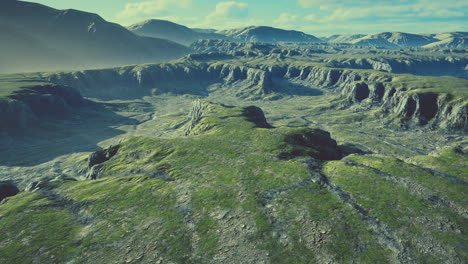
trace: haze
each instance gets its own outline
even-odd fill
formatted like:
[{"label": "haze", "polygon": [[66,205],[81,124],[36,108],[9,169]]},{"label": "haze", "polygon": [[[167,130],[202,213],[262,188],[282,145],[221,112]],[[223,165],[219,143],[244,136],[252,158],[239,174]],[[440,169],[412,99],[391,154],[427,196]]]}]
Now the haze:
[{"label": "haze", "polygon": [[262,25],[303,31],[307,33],[322,36],[340,33],[373,33],[385,31],[398,31],[414,33],[429,33],[455,31],[467,31],[467,20],[468,2],[456,0],[439,1],[435,0],[397,0],[393,1],[377,0],[373,1],[369,0],[277,0],[273,1],[267,0],[224,1],[202,0],[156,0],[144,1],[110,0],[95,1],[91,0],[35,0],[34,2],[41,3],[59,9],[66,9],[71,8],[100,14],[107,20],[127,26],[146,19],[154,18],[168,20],[191,27],[225,29],[255,25]]}]

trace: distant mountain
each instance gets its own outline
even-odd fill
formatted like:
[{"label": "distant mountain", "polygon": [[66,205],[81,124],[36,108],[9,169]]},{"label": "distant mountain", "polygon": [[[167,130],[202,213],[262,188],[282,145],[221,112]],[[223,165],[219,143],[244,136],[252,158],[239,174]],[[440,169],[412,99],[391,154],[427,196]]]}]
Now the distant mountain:
[{"label": "distant mountain", "polygon": [[432,34],[429,36],[439,40],[443,40],[451,38],[467,38],[468,36],[468,32],[443,32],[445,33]]},{"label": "distant mountain", "polygon": [[447,38],[440,41],[436,42],[423,46],[423,48],[468,48],[468,37],[450,37],[452,38]]},{"label": "distant mountain", "polygon": [[214,33],[218,30],[215,29],[211,29],[197,28],[191,28],[193,31],[201,33]]},{"label": "distant mountain", "polygon": [[368,35],[350,42],[356,45],[374,47],[381,47],[385,48],[394,49],[414,47],[418,47],[430,44],[431,43],[439,41],[431,36],[427,36],[414,34],[398,32],[382,32],[384,33],[379,33]]},{"label": "distant mountain", "polygon": [[264,42],[268,43],[287,42],[322,42],[319,38],[299,31],[289,30],[285,30],[271,27],[261,26],[258,27],[254,26],[242,28],[227,30],[217,31],[217,33],[225,35],[230,38],[236,41],[247,42]]},{"label": "distant mountain", "polygon": [[183,46],[167,40],[137,36],[120,25],[108,22],[95,14],[74,10],[57,10],[40,4],[10,0],[3,0],[0,4],[0,21],[2,36],[0,58],[8,58],[0,61],[0,68],[1,72],[37,71],[99,67],[162,61],[176,58],[186,54],[190,51]]},{"label": "distant mountain", "polygon": [[321,38],[325,41],[323,42],[334,43],[350,43],[355,40],[366,36],[366,34],[340,34],[336,35],[333,35]]},{"label": "distant mountain", "polygon": [[468,48],[468,32],[444,32],[446,33],[430,34],[429,36],[434,38],[438,40],[437,42],[434,42],[427,45],[423,46],[423,48]]},{"label": "distant mountain", "polygon": [[49,48],[47,44],[30,35],[20,31],[13,27],[0,24],[0,34],[1,38],[0,45],[0,72],[10,72],[24,69],[29,70],[40,69],[44,63],[52,67],[61,65],[63,61],[69,61],[72,59],[59,51]]},{"label": "distant mountain", "polygon": [[191,29],[185,26],[168,21],[164,20],[151,19],[129,26],[128,29],[133,32],[139,35],[143,36],[159,38],[167,39],[187,46],[196,41],[200,39],[218,39],[225,38],[225,36],[211,32],[202,32]]}]

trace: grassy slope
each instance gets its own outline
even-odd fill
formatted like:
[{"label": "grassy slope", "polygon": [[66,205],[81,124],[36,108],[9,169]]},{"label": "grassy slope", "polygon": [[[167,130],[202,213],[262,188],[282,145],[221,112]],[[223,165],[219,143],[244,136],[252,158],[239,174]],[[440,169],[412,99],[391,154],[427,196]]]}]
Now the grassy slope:
[{"label": "grassy slope", "polygon": [[[276,158],[281,152],[297,150],[313,153],[318,149],[299,147],[286,142],[289,135],[308,131],[320,135],[320,131],[303,128],[259,128],[247,121],[242,108],[228,108],[217,105],[208,105],[208,113],[193,130],[194,136],[168,139],[154,139],[134,136],[122,142],[118,154],[102,166],[104,178],[94,181],[66,181],[61,184],[52,184],[49,191],[34,193],[26,193],[13,197],[0,207],[0,224],[2,239],[0,263],[63,262],[72,258],[81,263],[108,263],[125,260],[130,262],[151,263],[156,261],[180,263],[208,263],[224,257],[236,261],[268,260],[274,263],[303,263],[331,261],[341,263],[388,263],[396,260],[395,253],[366,222],[360,212],[352,208],[315,178],[306,161],[308,155],[286,160]],[[325,163],[322,171],[328,178],[354,197],[371,215],[382,221],[416,261],[440,263],[447,256],[455,262],[467,257],[461,248],[464,242],[464,219],[452,210],[426,199],[404,186],[396,185],[383,176],[382,172],[409,179],[425,187],[433,189],[434,193],[465,209],[461,194],[465,189],[442,177],[434,175],[421,168],[396,159],[379,156],[352,156],[348,158],[369,167],[354,166],[342,161],[333,161]],[[435,249],[427,253],[427,243]],[[443,255],[441,249],[449,253]]]},{"label": "grassy slope", "polygon": [[[279,160],[275,156],[288,149],[292,151],[296,147],[286,144],[284,140],[289,134],[315,130],[278,128],[274,129],[257,128],[245,119],[240,108],[226,108],[216,105],[210,105],[212,114],[203,119],[196,129],[210,126],[210,130],[199,135],[185,138],[165,139],[131,138],[123,143],[118,155],[103,167],[105,173],[123,175],[94,181],[65,183],[54,190],[66,200],[68,207],[80,206],[81,211],[92,216],[92,224],[79,225],[75,219],[64,218],[71,228],[80,230],[79,235],[71,232],[69,251],[73,244],[81,253],[75,257],[79,259],[86,257],[90,261],[121,259],[123,255],[115,254],[126,241],[132,240],[137,254],[154,245],[158,258],[179,263],[188,261],[199,262],[210,261],[220,250],[227,247],[225,234],[217,232],[224,220],[216,215],[225,209],[232,214],[236,212],[244,225],[252,230],[231,239],[239,243],[243,240],[261,255],[269,255],[271,259],[279,261],[307,262],[324,249],[328,258],[340,260],[389,258],[389,253],[376,241],[359,220],[358,215],[317,183],[307,182],[310,177],[307,164],[302,160]],[[35,216],[34,204],[26,205],[23,195],[12,198],[0,208],[2,219],[2,229],[20,232],[15,226],[13,219],[20,214],[26,225]],[[35,229],[24,229],[27,234],[38,238],[38,242],[29,245],[27,250],[37,251],[48,243],[53,243],[43,228],[50,228],[49,232],[62,232],[61,226],[42,225]],[[265,209],[265,197],[279,189],[302,182],[307,183],[280,193],[283,198],[272,198],[270,207],[278,207],[278,216],[271,216]],[[284,233],[291,242],[279,242],[275,235],[272,221],[284,222]],[[301,215],[309,222],[315,221],[319,227],[326,225],[321,235],[311,226],[305,226],[289,221]],[[180,197],[189,192],[188,202],[184,206],[193,213],[189,222],[181,209]],[[21,241],[14,240],[2,245],[2,249],[14,247],[23,252]],[[163,181],[148,175],[166,173],[174,181]],[[309,232],[309,236],[318,236],[307,243],[297,238],[304,232]],[[18,204],[25,204],[26,208],[13,214],[6,213]],[[15,262],[12,255],[3,256],[3,261]],[[54,251],[44,253],[43,257],[51,259]],[[23,263],[32,262],[32,257],[25,256]],[[300,205],[301,209],[297,212],[290,210]],[[356,247],[361,247],[362,252],[357,252]],[[304,205],[304,198],[311,202]],[[67,257],[76,256],[71,253]]]}]

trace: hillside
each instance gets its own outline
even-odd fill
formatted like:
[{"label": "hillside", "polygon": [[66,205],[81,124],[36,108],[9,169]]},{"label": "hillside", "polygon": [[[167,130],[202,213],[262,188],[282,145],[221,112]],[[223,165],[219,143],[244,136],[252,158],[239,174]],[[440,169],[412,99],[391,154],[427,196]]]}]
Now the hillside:
[{"label": "hillside", "polygon": [[437,41],[438,40],[430,37],[414,34],[398,32],[382,32],[384,33],[379,33],[368,35],[358,39],[351,41],[352,44],[373,47],[380,47],[392,49],[402,48],[417,47],[423,46]]},{"label": "hillside", "polygon": [[271,27],[261,26],[253,26],[251,27],[242,28],[227,30],[217,31],[217,33],[225,35],[230,38],[236,41],[249,42],[264,42],[268,43],[287,42],[321,42],[321,40],[312,35],[309,35],[299,31],[291,30],[285,30]]},{"label": "hillside", "polygon": [[[30,71],[87,68],[161,61],[176,58],[188,53],[188,49],[182,46],[166,40],[138,36],[119,25],[107,22],[98,15],[75,10],[57,10],[40,4],[12,0],[0,2],[0,23],[2,31],[8,31],[7,38],[10,42],[2,43],[1,57],[20,61],[21,63],[9,63],[10,59],[0,61],[0,68],[4,72]],[[19,36],[33,40],[21,45],[16,45]],[[8,29],[14,27],[14,31]],[[10,35],[13,31],[15,36]]]},{"label": "hillside", "polygon": [[198,32],[182,25],[177,24],[172,22],[163,20],[151,19],[129,26],[128,29],[133,32],[139,35],[150,37],[159,38],[170,40],[187,46],[196,41],[200,39],[222,39],[226,37],[220,34],[204,32]]},{"label": "hillside", "polygon": [[[301,32],[265,27],[252,27],[214,32],[211,28],[227,24],[205,24],[208,29],[191,29],[168,21],[150,20],[125,28],[106,21],[97,15],[75,10],[57,10],[42,5],[11,0],[3,0],[0,5],[0,72],[35,70],[35,72],[0,73],[0,264],[323,264],[467,264],[468,226],[468,49],[461,48],[466,31],[421,35],[393,32],[364,35],[333,35],[321,40]],[[161,14],[175,8],[184,13],[196,13],[201,1],[193,1],[193,10],[181,8],[190,2],[152,1],[131,2],[124,9],[136,15]],[[247,3],[221,2],[207,20],[224,16],[229,19],[247,14]],[[282,1],[281,6],[299,6],[296,1]],[[284,18],[294,21],[300,17],[285,14]],[[223,34],[222,39],[198,38]],[[273,2],[255,1],[265,2],[269,12]]]},{"label": "hillside", "polygon": [[366,36],[366,34],[344,34],[340,35],[333,35],[321,38],[326,42],[331,43],[350,43],[355,40]]},{"label": "hillside", "polygon": [[[127,137],[119,143],[90,154],[71,157],[67,162],[84,176],[80,181],[65,175],[43,178],[0,205],[2,238],[0,262],[16,263],[18,251],[23,262],[32,261],[62,263],[111,263],[122,260],[131,263],[219,263],[220,259],[232,263],[277,263],[286,260],[291,263],[357,262],[362,263],[461,263],[467,256],[463,246],[466,211],[462,194],[466,189],[466,177],[454,177],[455,170],[442,161],[448,158],[455,164],[467,163],[466,155],[461,148],[446,148],[433,156],[417,156],[412,158],[417,165],[389,156],[370,154],[352,154],[345,157],[349,147],[339,144],[323,129],[300,127],[272,127],[259,107],[238,107],[195,101],[187,117],[180,119],[182,134],[173,138]],[[22,243],[26,238],[31,242],[27,246]]]},{"label": "hillside", "polygon": [[423,48],[458,48],[462,49],[464,48],[468,48],[468,37],[453,37],[449,38],[446,38],[437,42],[431,43],[427,45],[423,46]]}]

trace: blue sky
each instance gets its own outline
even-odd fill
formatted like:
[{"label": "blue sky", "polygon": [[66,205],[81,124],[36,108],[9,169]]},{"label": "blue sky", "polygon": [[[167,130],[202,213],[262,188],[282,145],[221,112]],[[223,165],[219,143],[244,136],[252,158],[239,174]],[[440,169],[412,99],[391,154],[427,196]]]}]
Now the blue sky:
[{"label": "blue sky", "polygon": [[107,20],[127,26],[146,19],[155,18],[170,20],[191,27],[223,29],[241,27],[252,25],[263,25],[303,31],[307,33],[319,36],[343,33],[371,33],[387,31],[399,31],[415,33],[435,33],[453,31],[468,31],[468,1],[460,0],[249,0],[233,1],[211,0],[29,0],[60,9],[72,8],[90,12],[97,13]]}]

